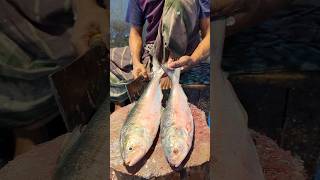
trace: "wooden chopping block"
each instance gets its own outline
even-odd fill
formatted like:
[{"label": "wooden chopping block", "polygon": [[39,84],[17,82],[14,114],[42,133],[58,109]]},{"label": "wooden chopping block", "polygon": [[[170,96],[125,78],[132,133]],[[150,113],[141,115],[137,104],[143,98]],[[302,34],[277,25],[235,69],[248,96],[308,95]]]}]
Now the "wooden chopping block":
[{"label": "wooden chopping block", "polygon": [[183,178],[192,179],[209,179],[209,170],[210,148],[210,131],[206,121],[205,113],[192,104],[190,106],[194,120],[195,126],[195,131],[193,148],[191,150],[185,161],[186,162],[182,170],[176,171],[171,168],[166,159],[162,148],[159,136],[157,136],[154,144],[146,156],[136,165],[128,170],[123,164],[123,161],[120,154],[120,143],[119,145],[120,131],[129,111],[134,106],[131,104],[116,110],[110,117],[110,166],[118,180],[125,179],[143,179],[141,178],[150,179],[150,178],[157,179],[185,179]]}]

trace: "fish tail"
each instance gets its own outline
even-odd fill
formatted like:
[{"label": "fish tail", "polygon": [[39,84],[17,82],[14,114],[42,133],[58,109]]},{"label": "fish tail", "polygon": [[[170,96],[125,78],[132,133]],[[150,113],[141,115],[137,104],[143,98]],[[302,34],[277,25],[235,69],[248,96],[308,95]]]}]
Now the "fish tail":
[{"label": "fish tail", "polygon": [[174,70],[173,77],[171,78],[173,83],[174,84],[179,84],[181,69],[182,68],[177,68]]},{"label": "fish tail", "polygon": [[161,70],[160,65],[158,59],[154,56],[152,59],[152,71],[155,72],[159,70],[160,68]]},{"label": "fish tail", "polygon": [[[165,71],[161,68],[159,68],[159,69],[155,71],[155,75],[158,77],[157,80],[161,80],[160,79],[164,73]],[[159,67],[160,67],[160,66],[159,65]]]},{"label": "fish tail", "polygon": [[163,65],[162,68],[167,75],[168,75],[171,80],[173,84],[179,84],[181,69],[182,68],[176,68],[175,70],[171,70],[167,68],[167,67]]}]

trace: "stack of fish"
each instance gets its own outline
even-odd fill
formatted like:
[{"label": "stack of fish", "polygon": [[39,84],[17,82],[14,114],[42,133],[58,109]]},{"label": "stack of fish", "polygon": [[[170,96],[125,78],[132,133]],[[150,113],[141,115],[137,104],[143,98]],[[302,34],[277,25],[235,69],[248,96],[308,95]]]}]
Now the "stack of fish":
[{"label": "stack of fish", "polygon": [[[180,68],[172,71],[163,66],[156,70],[147,88],[129,113],[128,117],[121,130],[120,137],[120,151],[125,165],[132,166],[141,160],[147,153],[151,147],[157,135],[160,126],[160,133],[161,141],[165,156],[170,165],[175,167],[179,167],[190,151],[192,145],[194,133],[194,124],[192,114],[188,104],[187,98],[179,82],[180,74]],[[161,103],[163,96],[160,86],[160,80],[164,73],[168,75],[172,81],[172,86],[169,98],[165,110],[162,106]]]}]

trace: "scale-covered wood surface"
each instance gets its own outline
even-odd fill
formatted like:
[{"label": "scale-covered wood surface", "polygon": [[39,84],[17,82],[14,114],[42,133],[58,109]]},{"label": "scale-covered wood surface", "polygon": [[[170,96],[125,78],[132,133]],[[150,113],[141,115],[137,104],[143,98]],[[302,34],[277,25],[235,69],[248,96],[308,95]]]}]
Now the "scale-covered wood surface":
[{"label": "scale-covered wood surface", "polygon": [[209,162],[210,154],[210,131],[206,121],[205,113],[192,104],[190,106],[194,120],[195,126],[195,132],[193,148],[190,151],[190,153],[185,160],[182,168],[178,171],[170,167],[170,166],[166,160],[164,154],[159,137],[156,138],[156,143],[147,154],[144,159],[132,168],[128,169],[123,165],[123,161],[120,155],[119,141],[120,131],[129,111],[133,107],[133,103],[129,105],[121,108],[113,113],[110,118],[110,165],[113,170],[114,169],[118,179],[125,178],[129,176],[132,178],[162,178],[179,179],[183,176],[189,176],[189,178],[202,179],[208,179]]}]

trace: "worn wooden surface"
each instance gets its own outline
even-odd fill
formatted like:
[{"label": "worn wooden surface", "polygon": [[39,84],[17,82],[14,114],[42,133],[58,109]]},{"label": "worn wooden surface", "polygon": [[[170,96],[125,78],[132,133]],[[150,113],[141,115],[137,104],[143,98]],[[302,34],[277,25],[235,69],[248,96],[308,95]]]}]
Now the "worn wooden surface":
[{"label": "worn wooden surface", "polygon": [[300,156],[303,161],[308,174],[311,179],[315,171],[317,158],[319,157],[320,143],[320,72],[307,72],[303,73],[297,72],[278,72],[276,73],[254,74],[244,74],[234,75],[229,78],[233,85],[240,100],[247,111],[249,119],[248,123],[249,127],[265,134],[277,142],[280,146],[286,150],[290,150],[295,155]]},{"label": "worn wooden surface", "polygon": [[99,45],[91,49],[85,54],[67,66],[50,76],[51,85],[60,111],[62,115],[68,130],[72,131],[74,127],[80,124],[84,124],[88,122],[101,103],[104,101],[108,94],[107,80],[109,79],[109,74],[108,70],[109,64],[106,59],[108,54],[105,46]]},{"label": "worn wooden surface", "polygon": [[133,167],[127,168],[123,165],[123,161],[120,155],[119,144],[119,139],[120,131],[129,111],[133,107],[133,103],[117,110],[111,115],[110,120],[110,166],[115,172],[117,179],[135,178],[136,179],[142,178],[173,179],[179,179],[187,175],[189,179],[208,179],[210,151],[210,131],[208,126],[207,126],[205,114],[194,105],[190,105],[194,120],[195,126],[195,131],[193,148],[190,150],[190,154],[186,158],[181,169],[172,169],[165,158],[159,137],[156,138],[156,142],[143,160]]}]

